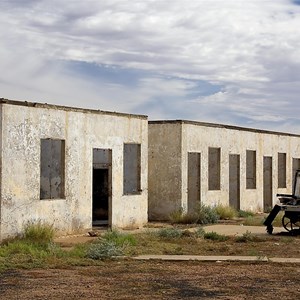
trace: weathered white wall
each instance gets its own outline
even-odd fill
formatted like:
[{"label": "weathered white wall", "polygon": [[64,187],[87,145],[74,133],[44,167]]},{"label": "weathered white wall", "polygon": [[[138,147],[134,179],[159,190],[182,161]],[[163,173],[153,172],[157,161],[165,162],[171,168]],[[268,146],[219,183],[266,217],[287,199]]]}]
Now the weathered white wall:
[{"label": "weathered white wall", "polygon": [[[33,220],[42,220],[54,225],[62,233],[73,233],[92,227],[92,182],[93,148],[112,149],[112,208],[111,225],[115,227],[138,227],[147,222],[147,191],[147,180],[148,126],[146,117],[79,110],[38,105],[30,107],[6,104],[2,104],[2,132],[1,207],[1,238],[5,238],[21,231],[25,222]],[[65,140],[65,199],[40,200],[40,140],[44,138],[60,139]],[[133,195],[123,195],[123,143],[141,143],[141,194]]]},{"label": "weathered white wall", "polygon": [[166,123],[154,124],[149,123],[149,141],[152,140],[149,144],[148,164],[149,172],[148,180],[149,192],[149,220],[156,220],[165,219],[165,216],[169,214],[173,211],[181,207],[181,191],[182,187],[181,178],[181,124],[175,124],[175,125]]},{"label": "weathered white wall", "polygon": [[[225,128],[221,126],[207,126],[202,123],[174,121],[164,122],[150,122],[148,131],[156,134],[149,134],[149,142],[150,148],[158,145],[166,155],[162,157],[156,157],[154,166],[150,165],[154,162],[149,158],[149,177],[158,172],[159,176],[164,168],[172,162],[173,172],[165,175],[170,177],[163,179],[168,182],[168,186],[161,182],[161,176],[151,177],[151,187],[149,184],[149,216],[153,217],[152,212],[153,208],[151,204],[155,203],[155,210],[160,212],[159,219],[167,219],[171,209],[175,210],[178,206],[178,201],[181,201],[181,207],[186,211],[187,207],[188,191],[188,184],[187,180],[188,176],[188,152],[201,152],[201,204],[212,205],[220,204],[229,205],[229,154],[240,154],[240,206],[241,210],[263,211],[263,156],[272,156],[273,178],[273,204],[277,201],[276,193],[291,193],[292,185],[292,158],[300,158],[300,137],[291,136],[282,134],[250,131],[237,128]],[[221,148],[221,189],[214,191],[208,189],[208,147]],[[256,150],[256,189],[246,189],[246,150]],[[287,188],[278,189],[278,152],[287,153]],[[151,191],[157,184],[161,186],[158,194]],[[160,204],[159,198],[170,199],[164,206]],[[177,153],[181,152],[181,158],[174,159],[172,153]],[[172,139],[166,139],[165,130],[168,126],[168,136],[172,136]],[[177,184],[181,184],[181,191],[173,189]],[[176,199],[175,205],[172,205],[171,198]],[[181,145],[178,140],[181,136]],[[170,146],[171,151],[167,150]]]}]

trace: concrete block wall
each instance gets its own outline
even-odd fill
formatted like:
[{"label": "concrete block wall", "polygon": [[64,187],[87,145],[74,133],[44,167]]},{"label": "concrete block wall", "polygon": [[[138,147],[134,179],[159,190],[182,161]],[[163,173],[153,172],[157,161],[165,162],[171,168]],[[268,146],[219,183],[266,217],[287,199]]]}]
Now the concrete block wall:
[{"label": "concrete block wall", "polygon": [[[1,178],[0,227],[2,239],[19,233],[26,222],[40,220],[52,224],[62,234],[76,233],[92,227],[92,186],[93,148],[111,149],[112,157],[111,178],[112,176],[111,213],[109,222],[112,227],[139,227],[147,222],[148,178],[147,162],[148,152],[148,130],[147,117],[141,116],[69,108],[47,105],[18,102],[2,101],[0,106],[1,112]],[[61,199],[40,199],[40,171],[41,139],[52,139],[63,140],[65,144],[65,197]],[[140,181],[141,191],[133,195],[123,195],[123,161],[124,143],[135,143],[141,145],[141,168]]]},{"label": "concrete block wall", "polygon": [[[234,189],[238,189],[239,195],[238,209],[249,210],[256,212],[265,210],[277,201],[276,193],[291,193],[293,174],[300,159],[300,136],[296,135],[229,126],[179,120],[177,121],[149,121],[149,219],[158,220],[167,220],[170,213],[180,208],[187,212],[190,206],[196,207],[199,203],[212,206],[220,204],[227,205],[234,203],[230,197],[235,193]],[[215,189],[209,188],[209,154],[210,149],[219,149],[220,157],[220,188]],[[247,175],[246,156],[247,150],[256,151],[256,188],[246,188]],[[278,153],[286,153],[286,188],[278,188]],[[189,197],[192,188],[189,184],[188,176],[201,176],[198,180],[200,186],[195,187],[194,193],[198,194],[197,203],[193,203]],[[192,172],[188,169],[189,163],[189,154],[200,157],[199,166],[190,166],[190,168],[200,168],[199,172]],[[228,178],[237,178],[230,169],[235,164],[239,173],[239,187],[231,183]],[[270,182],[266,175],[268,158],[270,158],[272,170]],[[158,186],[159,193],[151,191]],[[167,169],[172,169],[172,173],[165,173]],[[164,177],[158,176],[152,176],[163,173]],[[194,179],[195,184],[198,181]]]}]

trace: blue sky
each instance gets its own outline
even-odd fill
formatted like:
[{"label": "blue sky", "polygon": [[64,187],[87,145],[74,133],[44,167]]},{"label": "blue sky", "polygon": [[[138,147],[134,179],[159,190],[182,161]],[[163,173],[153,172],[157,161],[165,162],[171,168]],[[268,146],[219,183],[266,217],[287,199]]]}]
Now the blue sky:
[{"label": "blue sky", "polygon": [[300,82],[300,1],[284,0],[143,0],[139,1],[131,0],[70,0],[66,1],[50,0],[0,0],[0,97],[11,99],[32,101],[149,115],[149,119],[185,119],[300,133],[299,107]]}]

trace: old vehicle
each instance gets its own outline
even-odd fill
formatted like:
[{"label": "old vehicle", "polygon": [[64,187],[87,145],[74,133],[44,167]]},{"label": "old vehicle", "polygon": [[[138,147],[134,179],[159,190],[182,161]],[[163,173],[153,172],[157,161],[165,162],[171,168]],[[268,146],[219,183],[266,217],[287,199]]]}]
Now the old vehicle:
[{"label": "old vehicle", "polygon": [[281,211],[285,212],[282,218],[282,226],[288,231],[292,233],[300,232],[300,170],[296,170],[295,177],[294,181],[292,194],[277,194],[278,199],[279,197],[280,204],[274,206],[264,223],[265,226],[267,226],[267,232],[272,235],[273,229],[272,223],[279,212]]}]

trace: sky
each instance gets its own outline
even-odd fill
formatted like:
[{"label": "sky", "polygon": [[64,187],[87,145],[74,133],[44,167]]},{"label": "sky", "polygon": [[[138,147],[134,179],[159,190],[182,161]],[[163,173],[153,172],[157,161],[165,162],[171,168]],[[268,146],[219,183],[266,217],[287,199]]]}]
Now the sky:
[{"label": "sky", "polygon": [[148,115],[150,120],[179,119],[226,124],[300,134],[300,0],[115,0],[0,0],[0,98],[62,105]]}]

